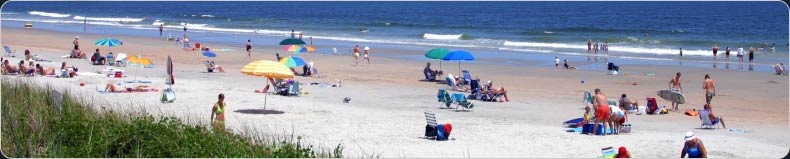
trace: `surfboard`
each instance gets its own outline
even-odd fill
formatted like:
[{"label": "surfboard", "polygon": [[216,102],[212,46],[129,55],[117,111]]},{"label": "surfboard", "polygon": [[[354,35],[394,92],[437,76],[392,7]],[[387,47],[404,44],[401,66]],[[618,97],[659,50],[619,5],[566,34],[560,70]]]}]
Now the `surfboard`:
[{"label": "surfboard", "polygon": [[683,95],[679,92],[671,91],[667,89],[664,89],[657,91],[657,95],[663,99],[666,100],[671,101],[675,103],[681,104],[685,103],[685,96]]}]

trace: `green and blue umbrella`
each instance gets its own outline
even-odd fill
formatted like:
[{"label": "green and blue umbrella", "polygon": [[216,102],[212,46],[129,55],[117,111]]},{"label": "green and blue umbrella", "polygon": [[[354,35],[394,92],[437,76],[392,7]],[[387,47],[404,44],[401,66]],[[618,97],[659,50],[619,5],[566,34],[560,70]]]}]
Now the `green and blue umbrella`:
[{"label": "green and blue umbrella", "polygon": [[290,68],[298,67],[303,66],[306,64],[304,60],[298,57],[293,56],[289,56],[289,57],[281,59],[279,62]]},{"label": "green and blue umbrella", "polygon": [[303,40],[296,38],[287,38],[289,39],[285,39],[280,42],[279,45],[302,45],[306,44]]}]

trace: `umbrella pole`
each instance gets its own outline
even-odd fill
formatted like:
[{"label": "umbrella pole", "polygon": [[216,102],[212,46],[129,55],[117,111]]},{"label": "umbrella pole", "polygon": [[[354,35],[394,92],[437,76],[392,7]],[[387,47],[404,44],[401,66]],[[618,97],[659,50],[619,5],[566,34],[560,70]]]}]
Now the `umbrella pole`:
[{"label": "umbrella pole", "polygon": [[[267,98],[268,94],[267,92],[263,92],[265,95],[264,106],[263,111],[264,109],[264,116],[265,114],[265,110],[267,102]],[[267,81],[267,85],[268,87],[269,83],[268,77],[266,81]]]},{"label": "umbrella pole", "polygon": [[461,61],[458,62],[459,66],[459,75],[463,76],[461,69],[461,64],[460,66],[461,62]]},{"label": "umbrella pole", "polygon": [[438,70],[442,70],[442,62],[443,61],[439,60],[440,65],[440,69]]}]

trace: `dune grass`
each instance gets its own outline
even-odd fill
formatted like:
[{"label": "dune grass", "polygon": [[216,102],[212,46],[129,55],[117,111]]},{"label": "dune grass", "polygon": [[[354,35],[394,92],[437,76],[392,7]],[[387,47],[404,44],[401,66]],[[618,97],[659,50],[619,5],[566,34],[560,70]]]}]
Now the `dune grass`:
[{"label": "dune grass", "polygon": [[21,81],[4,78],[2,84],[2,152],[9,157],[74,157],[87,158],[122,157],[128,158],[135,157],[179,158],[210,157],[287,158],[337,158],[342,157],[343,146],[340,144],[330,149],[324,149],[305,144],[300,137],[282,137],[262,135],[243,131],[240,135],[209,128],[204,125],[189,125],[173,117],[158,118],[150,115],[128,115],[106,111],[98,111],[74,98],[67,92],[62,93],[62,99],[59,103],[52,88],[44,88]]}]

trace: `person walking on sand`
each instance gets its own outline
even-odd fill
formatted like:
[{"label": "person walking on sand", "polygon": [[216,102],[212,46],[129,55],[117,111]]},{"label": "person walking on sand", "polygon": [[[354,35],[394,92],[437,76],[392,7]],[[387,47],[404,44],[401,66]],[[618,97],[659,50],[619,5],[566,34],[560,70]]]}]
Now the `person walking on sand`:
[{"label": "person walking on sand", "polygon": [[739,60],[740,63],[743,63],[743,59],[744,51],[743,47],[740,45],[739,44],[737,52],[737,56]]},{"label": "person walking on sand", "polygon": [[718,45],[715,43],[714,44],[712,48],[714,60],[716,60],[717,56],[717,52],[719,49]]},{"label": "person walking on sand", "polygon": [[246,44],[246,50],[248,54],[248,57],[251,57],[251,54],[252,44],[250,39],[249,38]]},{"label": "person walking on sand", "polygon": [[73,40],[74,50],[79,50],[79,36],[75,36],[75,39]]},{"label": "person walking on sand", "polygon": [[704,78],[703,87],[704,91],[705,89],[706,99],[706,104],[710,104],[712,99],[715,95],[716,90],[715,88],[714,81],[711,79],[710,78],[709,74],[705,74]]},{"label": "person walking on sand", "polygon": [[163,24],[160,24],[159,26],[160,38],[163,34]]},{"label": "person walking on sand", "polygon": [[[604,131],[600,134],[604,136],[606,135],[605,131],[607,126],[606,123],[608,123],[610,115],[610,108],[608,105],[606,96],[605,96],[598,87],[594,91],[595,94],[593,100],[594,105],[595,109],[596,119],[593,128],[593,133],[590,135],[594,135],[597,130],[598,132],[598,124],[602,122],[603,126]],[[611,129],[611,126],[608,127]]]},{"label": "person walking on sand", "polygon": [[727,46],[725,52],[725,59],[728,63],[730,56],[730,51],[731,51],[729,47],[730,46]]},{"label": "person walking on sand", "polygon": [[688,158],[707,158],[707,152],[704,145],[701,140],[697,138],[695,134],[693,132],[689,131],[684,138],[685,140],[681,153],[681,157],[679,158],[685,158],[688,153]]},{"label": "person walking on sand", "polygon": [[[681,94],[682,94],[682,88],[681,81],[680,76],[681,78],[681,73],[679,72],[677,72],[675,77],[669,82],[670,91],[677,92]],[[672,104],[672,109],[676,111],[678,110],[679,104],[674,102],[670,103]]]},{"label": "person walking on sand", "polygon": [[749,53],[749,63],[753,63],[754,55],[755,48],[752,46],[750,46]]},{"label": "person walking on sand", "polygon": [[214,128],[220,129],[224,131],[225,127],[224,120],[225,122],[224,112],[226,109],[226,103],[224,102],[224,98],[225,98],[224,94],[219,94],[218,96],[218,100],[213,106],[211,114],[211,122]]},{"label": "person walking on sand", "polygon": [[364,53],[363,57],[365,61],[366,59],[366,61],[368,65],[372,64],[370,63],[370,59],[369,52],[370,54],[370,49],[367,45],[364,49]]},{"label": "person walking on sand", "polygon": [[355,62],[354,66],[355,64],[355,66],[358,65],[358,57],[360,56],[360,52],[359,45],[356,45],[353,50],[353,55]]}]

